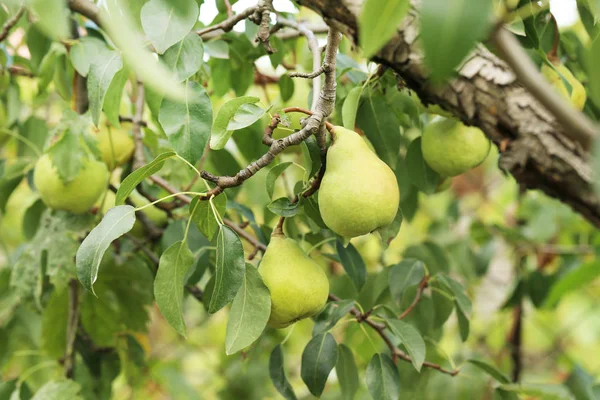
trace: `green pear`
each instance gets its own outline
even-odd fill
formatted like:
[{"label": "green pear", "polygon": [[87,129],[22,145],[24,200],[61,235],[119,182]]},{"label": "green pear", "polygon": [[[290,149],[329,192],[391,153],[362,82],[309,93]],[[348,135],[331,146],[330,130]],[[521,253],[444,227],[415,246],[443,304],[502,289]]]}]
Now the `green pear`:
[{"label": "green pear", "polygon": [[[568,68],[562,64],[555,65],[556,70],[545,64],[543,64],[541,70],[542,74],[563,97],[569,101],[579,110],[583,110],[587,97],[585,89],[581,82],[579,82]],[[571,91],[570,96],[562,77],[568,82],[571,87]]]},{"label": "green pear", "polygon": [[272,306],[269,325],[275,328],[284,328],[302,319],[310,317],[318,313],[326,303],[329,291],[329,281],[324,271],[318,264],[305,254],[296,241],[279,234],[274,233],[261,261],[259,271],[265,284],[270,292]]},{"label": "green pear", "polygon": [[399,204],[399,190],[396,176],[389,166],[379,159],[362,138],[356,132],[337,126],[332,130],[333,142],[328,151],[326,169],[319,191],[319,208],[324,222],[334,232],[346,238],[350,238],[367,234],[392,222],[397,212]]},{"label": "green pear", "polygon": [[111,170],[129,161],[133,154],[135,147],[134,141],[128,134],[125,128],[126,124],[124,122],[120,129],[102,124],[101,124],[99,129],[93,129],[97,131],[98,146],[101,152],[103,160]]},{"label": "green pear", "polygon": [[477,166],[483,162],[487,156],[491,147],[491,143],[479,128],[473,127],[468,127],[457,121],[448,119],[442,121],[431,123],[426,127],[422,137],[422,153],[425,160],[430,167],[442,176],[449,177],[453,177],[461,174]]},{"label": "green pear", "polygon": [[40,158],[36,164],[34,172],[34,183],[43,202],[50,208],[57,209],[66,210],[76,214],[81,214],[86,212],[96,203],[103,193],[108,183],[109,175],[106,165],[102,162],[91,159],[85,160],[81,170],[76,177],[66,184],[61,180],[49,156],[46,154]]}]

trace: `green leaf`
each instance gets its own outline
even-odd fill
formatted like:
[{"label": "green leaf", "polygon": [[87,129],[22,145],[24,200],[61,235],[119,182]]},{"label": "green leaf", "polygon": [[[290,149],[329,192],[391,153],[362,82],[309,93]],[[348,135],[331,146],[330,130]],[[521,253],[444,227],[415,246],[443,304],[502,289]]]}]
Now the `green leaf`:
[{"label": "green leaf", "polygon": [[390,357],[384,354],[376,354],[371,358],[366,371],[366,381],[369,392],[374,400],[398,400],[400,395],[400,377],[396,366]]},{"label": "green leaf", "polygon": [[360,105],[356,120],[357,125],[363,130],[375,149],[378,156],[394,170],[397,162],[401,139],[399,128],[399,123],[395,114],[382,96],[377,94],[369,94]]},{"label": "green leaf", "polygon": [[[210,148],[214,150],[219,150],[224,148],[227,142],[233,133],[233,129],[229,128],[230,124],[234,119],[239,109],[245,104],[253,104],[260,101],[259,97],[245,96],[241,97],[229,101],[221,106],[215,118],[214,123],[213,130],[210,137]],[[233,125],[237,125],[235,122]]]},{"label": "green leaf", "polygon": [[203,64],[204,48],[202,39],[196,33],[191,32],[180,41],[169,48],[161,57],[165,63],[174,73],[177,80],[183,81],[191,77],[199,71]]},{"label": "green leaf", "polygon": [[[340,319],[347,315],[354,306],[354,300],[343,300],[341,301],[331,302],[327,303],[325,310],[315,317],[315,322],[312,333],[315,336],[327,332],[335,326]],[[326,317],[322,320],[318,317],[322,315]]]},{"label": "green leaf", "polygon": [[76,256],[76,270],[78,278],[84,287],[94,293],[93,285],[97,278],[100,263],[105,252],[113,241],[131,230],[135,222],[135,210],[132,206],[126,205],[114,207],[107,212],[98,226],[96,226],[84,240],[78,250]]},{"label": "green leaf", "polygon": [[435,81],[440,82],[449,77],[454,70],[478,41],[484,38],[493,21],[491,17],[492,5],[492,0],[483,0],[474,2],[462,0],[423,0],[420,11],[421,15],[420,21],[421,25],[420,36],[422,45],[425,55],[425,63],[431,72],[432,77]]},{"label": "green leaf", "polygon": [[227,129],[233,131],[241,129],[251,125],[258,120],[268,111],[255,104],[249,103],[245,103],[240,106],[237,110],[233,117],[229,122]]},{"label": "green leaf", "polygon": [[175,156],[175,152],[170,151],[158,155],[154,160],[133,172],[124,179],[120,185],[116,194],[115,201],[115,205],[121,205],[125,203],[125,201],[137,186],[140,183],[144,180],[160,170],[163,166],[166,160]]},{"label": "green leaf", "polygon": [[336,372],[341,389],[343,400],[353,400],[360,384],[358,371],[352,350],[344,344],[338,344],[338,359],[336,365]]},{"label": "green leaf", "polygon": [[556,305],[562,297],[587,285],[599,276],[600,276],[600,262],[592,261],[580,265],[561,276],[551,288],[550,292],[546,299],[544,305],[548,307]]},{"label": "green leaf", "polygon": [[370,58],[374,55],[393,37],[402,21],[407,14],[409,9],[409,0],[367,0],[363,5],[362,11],[359,19],[360,45],[363,50],[365,58]]},{"label": "green leaf", "polygon": [[294,93],[295,84],[292,78],[290,78],[288,74],[283,74],[279,79],[278,83],[280,91],[281,99],[285,102],[291,99]]},{"label": "green leaf", "polygon": [[186,337],[185,328],[185,322],[183,319],[183,290],[184,280],[189,268],[191,267],[194,261],[194,256],[188,247],[187,242],[181,241],[175,243],[161,254],[158,269],[154,283],[154,296],[160,312],[170,325],[182,336]]},{"label": "green leaf", "polygon": [[455,298],[456,303],[458,306],[467,317],[471,315],[472,307],[471,301],[467,295],[464,287],[458,282],[444,273],[437,276],[438,281],[443,284],[451,291]]},{"label": "green leaf", "polygon": [[208,310],[211,314],[216,312],[233,300],[242,284],[244,279],[245,271],[244,253],[242,244],[237,234],[229,227],[225,225],[221,225],[217,238],[217,250],[215,272],[215,284]]},{"label": "green leaf", "polygon": [[572,372],[564,383],[565,385],[577,400],[593,400],[597,399],[593,391],[594,377],[592,376],[578,365],[575,365]]},{"label": "green leaf", "polygon": [[41,199],[37,199],[31,206],[27,208],[23,217],[22,228],[23,226],[23,233],[26,238],[30,240],[34,237],[36,233],[40,223],[42,214],[46,210],[46,206]]},{"label": "green leaf", "polygon": [[507,384],[511,382],[508,376],[507,376],[496,368],[488,363],[481,360],[473,359],[469,359],[468,362],[474,365],[489,375],[493,378],[500,383]]},{"label": "green leaf", "polygon": [[210,136],[212,127],[212,107],[210,99],[206,91],[199,83],[190,81],[186,86],[184,102],[182,103],[167,99],[163,99],[160,107],[158,119],[171,144],[176,152],[190,163],[195,164],[201,157],[203,153]]},{"label": "green leaf", "polygon": [[291,217],[297,214],[299,207],[303,200],[296,201],[298,202],[293,203],[286,197],[282,197],[272,201],[266,207],[272,212],[280,216],[286,217]]},{"label": "green leaf", "polygon": [[465,342],[468,338],[470,330],[470,322],[468,317],[460,307],[458,302],[455,299],[457,317],[458,321],[460,335],[463,342]]},{"label": "green leaf", "polygon": [[80,393],[81,388],[79,384],[72,380],[63,379],[59,380],[49,381],[40,388],[30,400],[82,400]]},{"label": "green leaf", "polygon": [[379,233],[381,238],[384,248],[387,248],[396,237],[398,234],[402,225],[403,217],[401,206],[399,205],[396,215],[391,223],[385,226],[381,227],[375,230]]},{"label": "green leaf", "polygon": [[198,4],[194,1],[180,2],[186,5],[184,12],[177,12],[176,8],[171,1],[163,0],[150,0],[141,8],[141,20],[144,31],[152,43],[157,52],[161,54],[173,45],[181,40],[191,31],[198,19],[199,11]]},{"label": "green leaf", "polygon": [[66,345],[69,303],[68,291],[63,289],[59,291],[55,289],[51,294],[42,317],[41,330],[41,346],[46,353],[52,358],[59,359],[64,356]]},{"label": "green leaf", "polygon": [[405,347],[412,360],[411,361],[416,370],[420,372],[422,366],[425,359],[426,349],[425,343],[419,331],[411,325],[401,320],[393,319],[387,319],[386,322],[391,331],[401,342]]},{"label": "green leaf", "polygon": [[69,52],[69,56],[72,64],[76,71],[82,76],[87,77],[92,64],[96,63],[96,59],[101,58],[108,52],[110,51],[105,42],[95,37],[86,36],[76,41],[72,46]]},{"label": "green leaf", "polygon": [[66,0],[55,0],[51,1],[43,0],[29,0],[28,4],[30,8],[38,17],[36,23],[45,34],[51,38],[58,41],[66,39],[69,37],[69,13]]},{"label": "green leaf", "polygon": [[103,101],[102,109],[103,109],[107,119],[110,124],[116,127],[120,127],[119,115],[121,107],[121,100],[124,88],[129,76],[129,72],[125,66],[120,71],[116,73],[109,86]]},{"label": "green leaf", "polygon": [[[201,200],[200,196],[195,196],[189,206],[190,213],[190,217],[201,233],[211,241],[219,228],[219,222],[215,217],[213,210],[208,200]],[[218,214],[222,216],[225,213],[227,198],[226,194],[222,194],[212,199],[213,204]]]},{"label": "green leaf", "polygon": [[545,400],[571,400],[573,399],[564,386],[551,384],[512,384],[502,384],[497,388],[501,390],[518,394],[527,398],[537,398]]},{"label": "green leaf", "polygon": [[407,288],[411,286],[415,286],[419,284],[425,275],[425,271],[423,263],[419,260],[410,258],[406,258],[399,263],[391,267],[389,277],[389,282],[390,292],[393,299],[399,302],[401,302],[404,293]]},{"label": "green leaf", "polygon": [[344,128],[351,130],[355,130],[355,123],[361,96],[362,95],[363,87],[361,86],[357,86],[350,91],[346,97],[342,106],[342,116],[343,124]]},{"label": "green leaf", "polygon": [[287,400],[298,400],[291,385],[286,376],[284,366],[284,358],[281,345],[277,345],[271,353],[269,361],[269,374],[272,382],[279,393]]},{"label": "green leaf", "polygon": [[105,97],[111,83],[116,74],[123,68],[123,62],[119,53],[115,51],[110,51],[105,53],[103,58],[94,60],[97,62],[91,64],[87,78],[87,82],[89,102],[89,106],[93,121],[96,126],[99,124],[100,116]]},{"label": "green leaf", "polygon": [[266,180],[266,187],[269,198],[273,197],[275,183],[277,179],[289,166],[293,164],[292,162],[284,162],[274,166],[274,167],[270,169],[267,175]]},{"label": "green leaf", "polygon": [[414,245],[407,248],[403,254],[405,258],[415,258],[423,261],[430,275],[434,275],[441,272],[449,271],[450,262],[446,253],[440,246],[432,242],[427,241],[418,245]]},{"label": "green leaf", "polygon": [[321,167],[321,150],[314,136],[310,136],[309,138],[302,142],[300,146],[302,149],[302,155],[304,158],[306,167],[311,169],[308,174],[308,178],[312,178],[318,172]]},{"label": "green leaf", "polygon": [[344,269],[351,280],[357,291],[360,291],[366,282],[366,267],[362,258],[354,246],[350,243],[345,249],[342,243],[338,240],[336,243],[336,249]]},{"label": "green leaf", "polygon": [[319,398],[323,391],[329,374],[336,364],[338,355],[337,343],[331,334],[327,333],[316,336],[311,339],[305,348],[302,355],[301,372],[302,379],[312,394]]},{"label": "green leaf", "polygon": [[[587,69],[589,82],[588,87],[588,92],[594,103],[600,108],[600,70],[597,65],[600,65],[600,34],[593,41],[587,50],[586,60],[585,58]],[[600,10],[600,5],[598,5],[598,9]]]},{"label": "green leaf", "polygon": [[225,340],[226,346],[226,352],[228,355],[233,354],[253,343],[262,333],[269,319],[271,311],[271,301],[269,291],[262,279],[256,268],[250,264],[246,264],[246,271],[243,283],[233,301],[229,315]]},{"label": "green leaf", "polygon": [[440,177],[425,161],[422,154],[421,145],[421,138],[419,137],[412,141],[408,149],[405,162],[411,182],[415,186],[421,191],[427,194],[433,194],[437,188],[440,178]]}]

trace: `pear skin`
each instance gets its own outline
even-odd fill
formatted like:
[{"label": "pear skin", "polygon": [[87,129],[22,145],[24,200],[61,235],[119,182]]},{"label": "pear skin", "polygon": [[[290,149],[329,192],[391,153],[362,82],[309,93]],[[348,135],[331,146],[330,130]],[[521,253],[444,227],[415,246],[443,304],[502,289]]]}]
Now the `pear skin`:
[{"label": "pear skin", "polygon": [[128,162],[132,157],[135,147],[134,140],[127,134],[124,123],[121,128],[110,127],[102,123],[97,133],[98,145],[101,152],[103,160],[110,169],[113,169]]},{"label": "pear skin", "polygon": [[270,291],[272,308],[268,325],[275,328],[284,328],[302,319],[310,317],[318,313],[326,303],[329,292],[329,281],[324,271],[318,264],[305,254],[296,241],[285,237],[281,234],[274,234],[265,252],[260,265],[259,271],[265,284]]},{"label": "pear skin", "polygon": [[319,208],[324,222],[332,231],[346,238],[350,238],[367,234],[392,222],[398,210],[400,195],[396,176],[389,166],[379,159],[362,138],[356,132],[337,126],[333,130],[333,143],[328,150],[327,157],[326,171],[319,190]]}]

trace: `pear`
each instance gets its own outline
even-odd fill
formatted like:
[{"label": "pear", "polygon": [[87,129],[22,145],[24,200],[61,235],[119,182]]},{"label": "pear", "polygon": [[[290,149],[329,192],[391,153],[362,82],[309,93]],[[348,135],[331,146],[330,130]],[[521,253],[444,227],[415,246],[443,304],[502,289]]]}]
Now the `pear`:
[{"label": "pear", "polygon": [[487,156],[491,147],[491,143],[479,128],[473,127],[468,127],[457,121],[448,119],[442,121],[431,123],[427,126],[423,133],[421,146],[424,159],[431,168],[442,176],[447,177],[453,177],[461,174],[477,166],[483,162]]},{"label": "pear", "polygon": [[122,124],[121,129],[101,124],[100,128],[97,132],[98,145],[102,155],[102,159],[111,170],[129,161],[133,154],[135,146],[133,139],[130,137],[125,129],[125,124]]},{"label": "pear", "polygon": [[34,184],[38,191],[43,202],[50,208],[57,209],[66,210],[76,214],[81,214],[86,212],[96,203],[103,193],[106,188],[109,178],[109,174],[106,165],[102,162],[91,159],[86,159],[81,169],[76,177],[67,183],[62,181],[49,156],[46,154],[40,158],[36,164],[34,172]]},{"label": "pear", "polygon": [[319,191],[318,199],[320,212],[324,222],[332,231],[346,238],[350,238],[367,234],[392,222],[397,212],[399,204],[399,190],[396,176],[389,166],[379,159],[362,138],[356,132],[337,126],[332,130],[333,142],[328,151],[326,169]]},{"label": "pear", "polygon": [[261,261],[259,271],[265,284],[270,292],[272,308],[268,324],[275,328],[284,328],[302,319],[310,317],[318,313],[324,306],[327,300],[329,291],[329,281],[324,271],[318,264],[305,254],[296,241],[285,237],[281,234],[274,233]]},{"label": "pear", "polygon": [[[579,110],[583,110],[587,96],[584,86],[579,82],[568,68],[562,64],[555,65],[556,70],[545,64],[544,64],[541,69],[542,74],[563,97],[568,100]],[[563,77],[571,86],[571,93],[570,95],[564,82]]]}]

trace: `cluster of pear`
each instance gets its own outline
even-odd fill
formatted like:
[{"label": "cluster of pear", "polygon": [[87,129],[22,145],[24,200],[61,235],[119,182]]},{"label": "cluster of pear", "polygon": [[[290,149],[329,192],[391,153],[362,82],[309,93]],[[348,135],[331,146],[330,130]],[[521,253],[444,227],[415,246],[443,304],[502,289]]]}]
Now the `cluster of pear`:
[{"label": "cluster of pear", "polygon": [[134,143],[124,126],[119,129],[102,124],[99,129],[95,130],[97,135],[98,145],[102,155],[103,162],[96,160],[92,155],[85,155],[82,166],[79,172],[74,178],[67,182],[61,179],[50,156],[46,153],[37,161],[34,172],[34,184],[43,202],[50,208],[64,210],[77,214],[85,213],[98,201],[106,189],[109,178],[109,171],[129,161],[133,153]]}]

